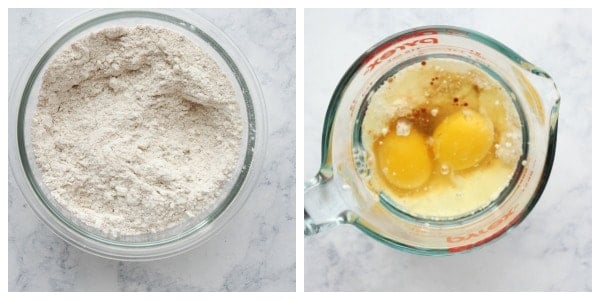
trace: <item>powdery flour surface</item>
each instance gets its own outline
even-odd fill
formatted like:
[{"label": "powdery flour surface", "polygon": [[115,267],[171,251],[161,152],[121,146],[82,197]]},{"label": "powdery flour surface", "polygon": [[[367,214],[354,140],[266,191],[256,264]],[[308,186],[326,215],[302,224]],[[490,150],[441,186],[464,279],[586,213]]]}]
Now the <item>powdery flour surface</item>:
[{"label": "powdery flour surface", "polygon": [[240,153],[242,126],[239,107],[231,84],[219,67],[205,52],[182,35],[163,28],[148,26],[108,28],[89,35],[72,44],[56,56],[45,73],[32,126],[32,140],[37,163],[46,185],[55,199],[78,219],[110,236],[131,235],[158,232],[212,209],[224,186],[233,176]]}]

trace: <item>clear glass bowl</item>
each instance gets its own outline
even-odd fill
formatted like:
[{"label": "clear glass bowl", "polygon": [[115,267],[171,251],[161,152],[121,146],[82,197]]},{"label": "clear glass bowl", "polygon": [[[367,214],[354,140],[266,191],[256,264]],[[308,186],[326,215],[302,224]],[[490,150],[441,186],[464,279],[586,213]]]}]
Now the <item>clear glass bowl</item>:
[{"label": "clear glass bowl", "polygon": [[[107,258],[125,260],[147,260],[164,258],[182,253],[198,245],[219,231],[226,222],[230,221],[248,197],[255,183],[264,159],[266,140],[266,124],[264,100],[257,80],[249,64],[241,52],[222,31],[195,13],[184,10],[91,10],[63,23],[40,47],[18,75],[9,97],[9,162],[18,185],[27,202],[42,221],[64,240],[85,251]],[[90,33],[107,27],[151,25],[164,27],[184,35],[210,54],[225,72],[233,84],[244,120],[244,136],[235,178],[224,188],[221,198],[210,212],[190,219],[182,224],[159,233],[115,238],[108,237],[99,231],[80,222],[54,200],[45,186],[33,155],[30,135],[31,121],[38,99],[38,94],[45,68],[57,53],[72,42]]]}]

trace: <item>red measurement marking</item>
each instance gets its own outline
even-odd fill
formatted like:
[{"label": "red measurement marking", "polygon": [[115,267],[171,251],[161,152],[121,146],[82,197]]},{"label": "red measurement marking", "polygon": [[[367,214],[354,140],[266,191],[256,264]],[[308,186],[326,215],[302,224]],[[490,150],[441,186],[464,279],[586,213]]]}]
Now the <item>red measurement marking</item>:
[{"label": "red measurement marking", "polygon": [[428,37],[408,42],[407,40],[420,37],[427,35],[437,35],[438,32],[434,30],[421,30],[408,35],[404,35],[393,40],[387,42],[381,46],[363,60],[363,64],[368,64],[366,73],[372,71],[378,64],[394,55],[398,51],[402,51],[411,47],[415,47],[419,44],[437,44],[439,40],[435,37]]},{"label": "red measurement marking", "polygon": [[460,246],[451,247],[447,250],[451,253],[459,252],[470,249],[474,247],[482,245],[494,239],[502,234],[507,230],[514,224],[519,220],[519,216],[510,219],[514,212],[514,208],[511,208],[506,214],[486,227],[476,232],[472,232],[464,235],[454,236],[448,236],[445,240],[449,243],[459,243],[478,238],[479,237],[484,236],[498,228],[503,224],[509,219],[511,220],[498,230],[489,236],[476,242]]}]

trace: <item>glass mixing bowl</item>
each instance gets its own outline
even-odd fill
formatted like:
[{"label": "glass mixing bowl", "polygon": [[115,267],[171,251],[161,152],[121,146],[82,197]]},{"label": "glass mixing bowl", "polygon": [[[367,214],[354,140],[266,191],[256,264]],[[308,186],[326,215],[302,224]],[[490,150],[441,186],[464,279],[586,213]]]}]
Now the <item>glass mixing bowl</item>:
[{"label": "glass mixing bowl", "polygon": [[[205,241],[219,231],[226,222],[230,221],[248,197],[255,183],[264,159],[266,140],[266,126],[264,100],[257,80],[249,64],[241,52],[223,32],[203,18],[192,12],[184,10],[93,10],[84,13],[62,24],[53,35],[44,42],[27,64],[23,67],[12,88],[9,99],[9,162],[19,188],[27,202],[41,220],[63,239],[81,249],[102,257],[124,260],[147,260],[164,258],[182,253]],[[36,107],[43,73],[53,57],[72,42],[90,33],[108,27],[150,25],[163,27],[184,35],[210,54],[223,70],[233,84],[243,117],[244,130],[241,151],[234,177],[224,188],[220,199],[209,212],[190,219],[177,226],[159,233],[112,238],[76,219],[55,201],[45,186],[33,155],[30,133],[32,117]]]}]

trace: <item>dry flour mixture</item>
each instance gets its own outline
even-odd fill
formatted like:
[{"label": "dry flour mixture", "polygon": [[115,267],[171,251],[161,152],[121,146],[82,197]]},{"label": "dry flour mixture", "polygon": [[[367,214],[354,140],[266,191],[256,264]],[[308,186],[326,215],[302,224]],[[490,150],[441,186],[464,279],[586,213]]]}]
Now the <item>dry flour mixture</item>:
[{"label": "dry flour mixture", "polygon": [[148,26],[108,28],[89,35],[73,43],[56,56],[45,72],[32,127],[32,139],[36,160],[46,185],[57,202],[81,221],[111,236],[130,235],[158,232],[211,209],[221,194],[224,184],[233,177],[240,152],[242,125],[239,105],[236,101],[232,85],[217,64],[200,48],[182,35],[163,28]]}]

